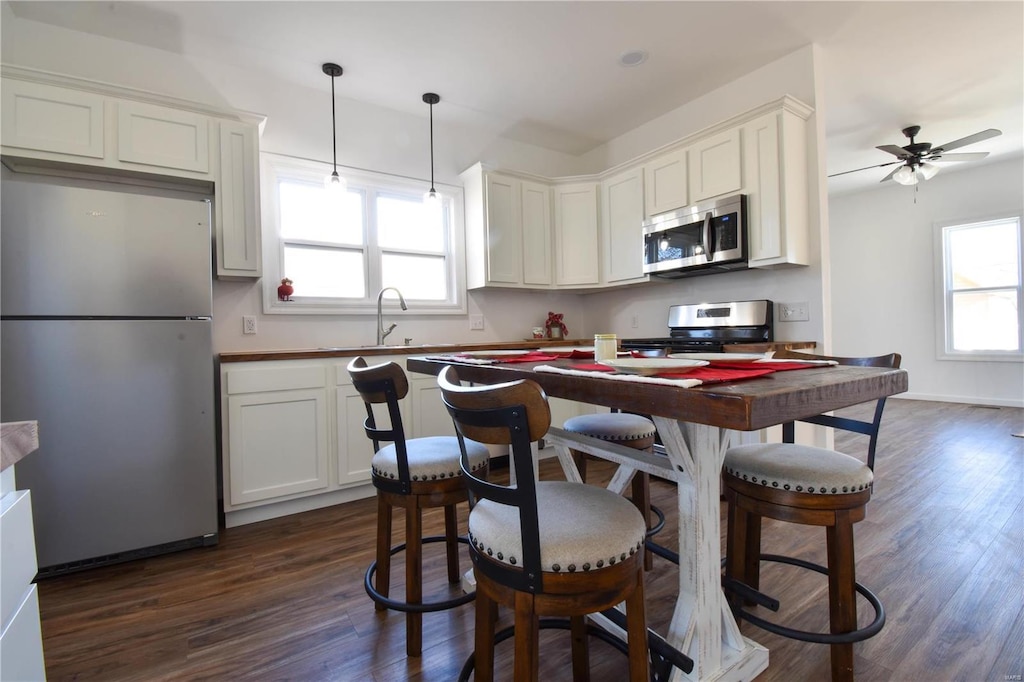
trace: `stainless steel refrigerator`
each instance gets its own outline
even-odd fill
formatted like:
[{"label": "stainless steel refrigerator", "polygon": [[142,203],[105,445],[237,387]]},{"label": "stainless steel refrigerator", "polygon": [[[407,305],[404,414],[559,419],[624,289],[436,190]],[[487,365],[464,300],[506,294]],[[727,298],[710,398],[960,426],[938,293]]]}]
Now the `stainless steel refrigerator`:
[{"label": "stainless steel refrigerator", "polygon": [[17,488],[31,490],[40,576],[48,575],[216,542],[218,529],[213,357],[211,332],[212,280],[209,196],[188,192],[11,172],[4,168],[0,177],[0,252],[2,260],[0,291],[0,420],[38,420],[40,449],[15,466]]}]

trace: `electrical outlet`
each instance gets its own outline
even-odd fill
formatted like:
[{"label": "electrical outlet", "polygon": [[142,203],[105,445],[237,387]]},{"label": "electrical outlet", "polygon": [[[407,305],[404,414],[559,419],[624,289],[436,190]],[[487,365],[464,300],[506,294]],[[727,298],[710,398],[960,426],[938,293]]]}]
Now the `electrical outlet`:
[{"label": "electrical outlet", "polygon": [[257,334],[257,320],[255,315],[243,315],[243,334],[248,335],[253,335]]},{"label": "electrical outlet", "polygon": [[808,302],[798,302],[796,303],[779,303],[779,320],[784,322],[805,321],[809,321]]},{"label": "electrical outlet", "polygon": [[638,328],[639,317],[637,313],[633,313],[631,317],[631,327],[635,329],[636,328]]},{"label": "electrical outlet", "polygon": [[484,316],[481,314],[469,314],[470,330],[484,330],[485,328]]}]

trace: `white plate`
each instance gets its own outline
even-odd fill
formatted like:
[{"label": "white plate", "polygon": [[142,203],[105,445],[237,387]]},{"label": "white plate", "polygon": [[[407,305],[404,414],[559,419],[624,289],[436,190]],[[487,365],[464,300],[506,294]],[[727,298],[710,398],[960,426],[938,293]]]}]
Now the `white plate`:
[{"label": "white plate", "polygon": [[763,354],[731,353],[677,353],[668,355],[669,358],[678,359],[686,359],[703,360],[711,362],[717,361],[726,362],[753,362],[759,360],[763,360],[767,357]]},{"label": "white plate", "polygon": [[541,353],[570,353],[576,351],[587,353],[592,353],[596,350],[594,346],[564,346],[560,347],[545,347],[538,350]]},{"label": "white plate", "polygon": [[613,360],[605,360],[598,363],[612,367],[619,372],[644,375],[652,375],[665,372],[678,373],[683,373],[699,367],[708,365],[708,361],[702,360],[666,358],[621,358]]},{"label": "white plate", "polygon": [[484,350],[480,351],[474,351],[460,352],[455,355],[476,358],[486,358],[513,357],[526,355],[536,351],[532,350]]}]

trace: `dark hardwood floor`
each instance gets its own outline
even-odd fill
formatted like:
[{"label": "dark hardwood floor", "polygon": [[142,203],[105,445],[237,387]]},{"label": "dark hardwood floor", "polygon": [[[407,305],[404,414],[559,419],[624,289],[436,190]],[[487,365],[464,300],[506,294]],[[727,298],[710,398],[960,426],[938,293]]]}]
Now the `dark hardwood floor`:
[{"label": "dark hardwood floor", "polygon": [[[39,586],[44,647],[49,680],[64,680],[454,680],[472,646],[473,611],[469,605],[453,611],[425,615],[423,658],[405,657],[403,614],[375,611],[361,584],[374,547],[375,501],[371,499],[223,531],[219,545],[43,580]],[[879,444],[875,489],[866,520],[856,525],[858,579],[878,593],[889,615],[885,628],[875,638],[855,646],[858,681],[922,680],[1019,681],[1024,668],[1024,439],[1011,437],[1023,430],[1024,410],[892,399],[887,406]],[[782,618],[803,627],[828,627],[825,579],[791,568],[765,564],[762,586],[783,602]],[[770,667],[757,680],[827,680],[828,647],[786,640],[743,623],[743,633],[770,648]],[[764,550],[795,555],[824,564],[824,530],[765,522]],[[658,557],[646,581],[649,624],[664,630],[670,618],[676,583],[676,567]],[[567,632],[547,631],[542,634],[541,677],[547,681],[571,679]],[[593,680],[617,680],[626,678],[625,657],[600,642],[591,644]],[[448,595],[441,544],[426,547],[425,595]],[[652,479],[652,498],[670,516],[660,542],[673,547],[675,495],[672,485]],[[510,679],[511,642],[505,642],[496,656],[499,679]],[[847,452],[861,452],[860,436],[846,436],[836,444]],[[426,514],[425,526],[436,534],[444,526],[441,513]],[[404,567],[400,559],[393,569],[393,589],[401,595]],[[591,481],[611,475],[610,466],[592,462]],[[870,606],[860,600],[861,622],[870,621]],[[544,476],[557,476],[553,460],[542,465]],[[503,610],[499,627],[511,622]]]}]

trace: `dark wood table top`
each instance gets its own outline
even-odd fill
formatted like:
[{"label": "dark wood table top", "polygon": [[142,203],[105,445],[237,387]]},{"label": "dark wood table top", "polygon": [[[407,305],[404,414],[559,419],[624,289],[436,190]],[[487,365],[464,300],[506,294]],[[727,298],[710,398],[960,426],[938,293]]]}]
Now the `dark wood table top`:
[{"label": "dark wood table top", "polygon": [[[906,370],[845,366],[822,366],[778,372],[762,377],[688,388],[533,371],[536,365],[528,363],[466,364],[445,360],[412,356],[407,359],[407,369],[412,372],[437,375],[446,364],[456,365],[461,380],[485,384],[532,378],[550,396],[696,423],[744,431],[755,430],[904,392],[908,389],[908,376]],[[576,363],[567,360],[537,363],[571,368]]]}]

